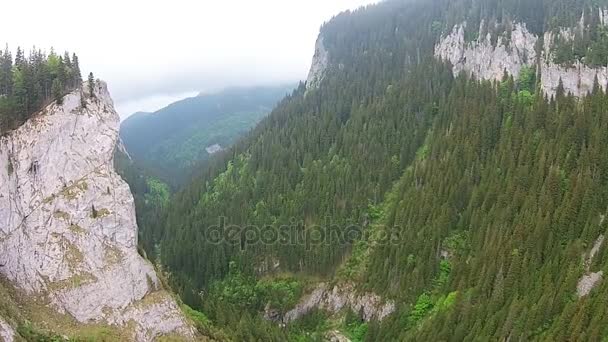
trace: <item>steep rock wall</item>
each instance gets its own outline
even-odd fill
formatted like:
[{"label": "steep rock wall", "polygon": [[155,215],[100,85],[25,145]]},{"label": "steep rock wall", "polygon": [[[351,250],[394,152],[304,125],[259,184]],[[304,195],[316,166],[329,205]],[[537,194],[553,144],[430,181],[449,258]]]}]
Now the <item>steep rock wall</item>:
[{"label": "steep rock wall", "polygon": [[322,35],[319,35],[315,47],[315,51],[306,84],[307,89],[313,89],[319,87],[325,75],[325,73],[329,63],[329,54],[324,45]]},{"label": "steep rock wall", "polygon": [[483,35],[485,23],[481,22],[479,38],[470,42],[465,41],[465,31],[466,23],[455,26],[452,31],[443,37],[435,48],[435,57],[452,63],[454,74],[464,71],[475,74],[479,78],[494,80],[501,80],[505,70],[516,78],[523,66],[538,65],[541,75],[541,85],[544,92],[550,96],[554,95],[561,79],[565,91],[579,97],[583,96],[593,89],[595,77],[604,89],[608,83],[608,67],[592,68],[577,60],[573,65],[558,65],[553,62],[552,48],[556,38],[571,40],[575,38],[572,29],[562,29],[557,32],[546,32],[542,38],[543,43],[539,50],[538,45],[540,38],[528,31],[524,23],[511,23],[510,39],[500,35],[495,45],[492,43],[490,33]]},{"label": "steep rock wall", "polygon": [[306,296],[297,304],[295,308],[285,313],[282,319],[283,323],[289,323],[305,315],[314,309],[320,309],[325,310],[331,313],[337,313],[344,309],[350,309],[357,313],[361,313],[362,317],[365,321],[376,320],[382,320],[395,311],[395,303],[392,301],[385,301],[379,296],[373,293],[358,293],[352,284],[342,284],[331,287],[324,283],[320,283],[312,293]]},{"label": "steep rock wall", "polygon": [[[187,338],[194,338],[194,331],[183,316],[174,300],[167,294],[157,296],[155,303],[163,303],[162,310],[153,305],[144,305],[146,297],[160,288],[158,279],[152,266],[137,253],[137,230],[134,201],[128,186],[113,169],[113,152],[117,144],[119,120],[106,85],[97,81],[93,95],[78,91],[65,96],[61,105],[53,103],[15,130],[0,139],[0,266],[1,275],[29,296],[48,299],[59,313],[68,314],[81,323],[107,323],[119,326],[136,325],[134,339],[145,342],[165,333],[176,333]],[[148,320],[136,319],[144,315]]]}]

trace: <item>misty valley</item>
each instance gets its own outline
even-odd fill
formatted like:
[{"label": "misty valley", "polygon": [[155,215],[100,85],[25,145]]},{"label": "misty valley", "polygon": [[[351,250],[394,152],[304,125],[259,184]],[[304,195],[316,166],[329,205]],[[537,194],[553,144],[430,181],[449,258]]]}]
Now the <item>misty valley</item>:
[{"label": "misty valley", "polygon": [[[238,3],[242,16],[225,4],[150,4],[150,18],[131,18],[134,5],[126,3],[105,43],[91,23],[85,39],[69,31],[43,21],[33,24],[45,44],[44,28],[77,37],[67,53],[53,48],[24,48],[29,36],[5,29],[7,45],[0,52],[0,341],[320,341],[343,342],[384,341],[608,341],[608,243],[608,0],[400,0],[291,3],[267,1]],[[218,30],[191,33],[196,12]],[[180,19],[163,34],[150,27],[163,17]],[[184,52],[146,54],[164,44],[184,47]],[[108,55],[125,53],[121,64],[90,45],[92,41]],[[261,13],[259,28],[246,26]],[[34,0],[29,5],[42,11],[47,6]],[[111,1],[99,14],[120,7]],[[72,8],[64,20],[79,21]],[[136,34],[133,25],[153,31]],[[310,60],[303,71],[298,58]],[[127,41],[138,36],[140,47]],[[208,47],[203,54],[194,44]]]}]

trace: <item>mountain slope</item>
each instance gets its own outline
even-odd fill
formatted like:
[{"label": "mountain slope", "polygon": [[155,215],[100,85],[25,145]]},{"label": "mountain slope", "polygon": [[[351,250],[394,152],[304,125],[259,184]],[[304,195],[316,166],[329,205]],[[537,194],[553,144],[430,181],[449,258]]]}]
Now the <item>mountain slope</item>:
[{"label": "mountain slope", "polygon": [[[388,1],[338,16],[321,28],[309,81],[289,96],[237,146],[215,159],[190,187],[177,195],[159,226],[167,232],[159,238],[161,259],[185,301],[204,309],[212,319],[239,332],[247,324],[229,319],[232,313],[244,311],[255,317],[262,310],[267,318],[285,322],[300,307],[298,300],[280,301],[275,298],[301,297],[311,313],[293,324],[328,329],[315,306],[333,314],[332,322],[349,321],[370,340],[601,340],[608,336],[606,307],[608,262],[605,243],[608,178],[606,139],[608,98],[603,80],[606,68],[596,62],[608,58],[604,45],[608,4],[603,1],[495,1],[491,0],[427,1]],[[395,309],[381,321],[360,322],[372,317],[362,309],[384,301],[395,302]],[[329,281],[334,291],[313,291],[318,280]],[[364,305],[343,303],[371,297]],[[272,339],[258,331],[251,339]],[[337,328],[349,330],[350,323]]]},{"label": "mountain slope", "polygon": [[176,176],[184,174],[186,170],[220,149],[229,146],[241,135],[245,133],[261,119],[292,88],[291,86],[278,87],[236,88],[225,90],[216,94],[203,94],[176,102],[154,113],[136,113],[121,124],[121,137],[127,149],[134,160],[160,175],[166,181]]},{"label": "mountain slope", "polygon": [[[113,153],[118,137],[118,117],[105,84],[99,81],[90,87],[86,84],[62,98],[61,103],[53,102],[32,118],[0,139],[0,271],[2,278],[2,290],[9,288],[24,317],[38,326],[61,334],[80,335],[81,329],[99,329],[116,339],[147,341],[169,335],[179,336],[184,340],[194,340],[195,329],[181,311],[176,301],[162,286],[152,265],[137,253],[137,229],[133,199],[128,186],[112,168]],[[26,324],[25,319],[15,323]],[[14,315],[5,319],[18,319]]]}]

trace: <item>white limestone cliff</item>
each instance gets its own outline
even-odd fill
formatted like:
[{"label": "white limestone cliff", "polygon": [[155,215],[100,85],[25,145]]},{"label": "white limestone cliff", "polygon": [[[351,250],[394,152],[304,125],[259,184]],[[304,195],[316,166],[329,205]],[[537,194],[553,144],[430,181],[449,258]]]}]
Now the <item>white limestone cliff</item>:
[{"label": "white limestone cliff", "polygon": [[[571,40],[575,38],[572,29],[563,28],[557,32],[546,32],[542,37],[544,43],[541,50],[536,48],[540,37],[529,32],[524,23],[511,23],[510,38],[500,36],[495,44],[492,43],[490,33],[483,35],[485,23],[481,22],[479,38],[471,42],[465,42],[465,31],[466,23],[455,26],[452,31],[443,37],[435,48],[435,57],[453,63],[453,73],[457,74],[463,70],[483,79],[496,80],[502,79],[505,70],[516,78],[523,66],[538,66],[541,74],[541,85],[544,92],[549,95],[554,95],[561,79],[566,92],[570,92],[577,97],[584,96],[593,89],[594,82],[596,77],[604,89],[608,83],[608,67],[591,68],[580,61],[568,66],[555,64],[553,60],[552,48],[556,38]],[[599,15],[604,19],[604,11]]]},{"label": "white limestone cliff", "polygon": [[309,73],[306,84],[307,89],[311,89],[318,88],[322,81],[329,63],[329,54],[324,45],[323,38],[320,34],[317,40],[315,48],[315,52]]},{"label": "white limestone cliff", "polygon": [[523,66],[535,63],[536,59],[536,53],[535,48],[538,38],[532,34],[521,24],[514,25],[510,43],[503,37],[499,37],[495,47],[492,43],[490,33],[470,43],[465,42],[465,24],[455,26],[451,33],[442,39],[435,49],[435,55],[444,60],[450,61],[453,65],[453,70],[456,75],[464,70],[484,79],[502,79],[505,69],[509,74],[518,75]]},{"label": "white limestone cliff", "polygon": [[314,289],[312,293],[306,296],[297,304],[295,308],[285,313],[282,319],[282,323],[289,323],[305,315],[314,309],[321,309],[333,314],[347,308],[362,315],[362,319],[366,321],[377,320],[382,320],[395,311],[395,303],[392,301],[385,301],[379,296],[373,293],[358,293],[353,284],[342,284],[331,287],[324,283],[321,283]]},{"label": "white limestone cliff", "polygon": [[[137,229],[133,197],[128,186],[113,169],[113,153],[118,141],[119,118],[105,83],[96,81],[94,96],[78,91],[65,95],[62,105],[53,103],[18,128],[0,139],[0,266],[0,274],[14,286],[33,298],[45,298],[58,313],[69,315],[79,322],[109,324],[119,327],[134,327],[133,340],[148,341],[164,334],[173,333],[192,340],[195,336],[193,328],[182,315],[177,304],[172,297],[159,289],[159,281],[151,264],[137,253]],[[81,96],[85,97],[85,108],[81,104]]]}]

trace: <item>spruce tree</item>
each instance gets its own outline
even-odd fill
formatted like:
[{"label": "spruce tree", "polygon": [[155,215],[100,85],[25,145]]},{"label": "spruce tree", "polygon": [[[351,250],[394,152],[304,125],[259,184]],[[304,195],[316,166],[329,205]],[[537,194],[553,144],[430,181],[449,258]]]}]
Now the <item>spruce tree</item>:
[{"label": "spruce tree", "polygon": [[63,86],[60,80],[56,78],[53,82],[52,87],[52,91],[53,97],[57,104],[62,104],[63,98]]},{"label": "spruce tree", "polygon": [[90,72],[88,76],[88,84],[89,96],[91,97],[95,97],[94,90],[95,81],[94,76],[92,72]]},{"label": "spruce tree", "polygon": [[72,74],[74,85],[75,86],[77,87],[81,85],[82,81],[82,77],[80,69],[78,56],[74,53],[73,52],[72,61],[72,66],[73,70]]}]

